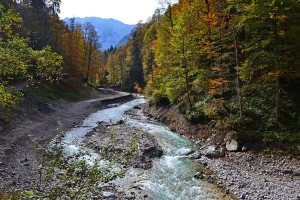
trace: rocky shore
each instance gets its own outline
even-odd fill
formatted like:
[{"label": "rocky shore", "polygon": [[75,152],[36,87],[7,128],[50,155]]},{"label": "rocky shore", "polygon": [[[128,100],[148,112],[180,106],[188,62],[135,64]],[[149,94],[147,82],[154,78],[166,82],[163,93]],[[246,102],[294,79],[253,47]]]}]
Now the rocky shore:
[{"label": "rocky shore", "polygon": [[97,111],[107,107],[108,102],[124,102],[133,99],[132,95],[128,93],[114,91],[110,89],[99,89],[94,91],[90,96],[91,99],[77,102],[69,102],[64,100],[41,102],[35,104],[25,103],[20,106],[17,118],[13,121],[3,130],[0,129],[0,189],[5,188],[6,190],[21,189],[28,189],[38,179],[39,169],[39,160],[40,152],[34,144],[33,139],[45,148],[60,132],[63,132],[73,128],[79,126],[86,117]]},{"label": "rocky shore", "polygon": [[163,151],[161,147],[157,144],[156,140],[150,135],[140,130],[135,129],[124,125],[122,121],[117,124],[101,123],[94,131],[90,132],[86,140],[87,145],[96,151],[95,152],[100,154],[104,158],[117,163],[121,164],[125,167],[129,168],[130,167],[144,169],[146,170],[152,168],[152,158],[159,157],[163,155]]},{"label": "rocky shore", "polygon": [[[147,133],[137,129],[126,126],[122,120],[116,124],[112,123],[99,123],[99,126],[89,133],[85,141],[86,144],[97,153],[101,155],[104,159],[108,160],[112,163],[115,163],[123,166],[123,171],[126,173],[131,170],[141,171],[150,169],[153,165],[153,159],[163,156],[163,151],[153,136]],[[99,191],[98,198],[103,199],[148,199],[148,195],[140,188],[130,184],[117,184],[114,182],[127,182],[121,176],[119,180],[110,182],[99,186]]]},{"label": "rocky shore", "polygon": [[[188,124],[176,107],[158,108],[146,106],[137,106],[125,113],[131,117],[153,121],[158,120],[167,125],[171,130],[194,140],[197,145],[195,149],[185,152],[181,155],[195,161],[200,164],[199,170],[196,174],[192,173],[191,179],[202,179],[217,184],[225,192],[223,198],[248,199],[277,199],[283,199],[300,200],[300,162],[298,158],[287,156],[282,156],[252,151],[239,147],[238,143],[228,134],[222,132],[220,133],[205,126]],[[103,158],[122,167],[124,175],[107,183],[100,184],[91,199],[151,199],[145,191],[134,183],[142,177],[140,175],[151,169],[155,169],[154,159],[165,157],[163,150],[156,138],[142,129],[129,127],[124,118],[115,122],[101,122],[89,132],[84,141],[84,145]],[[26,174],[21,169],[35,169],[37,163],[36,156],[37,150],[30,146],[28,139],[18,138],[18,142],[28,141],[28,145],[22,147],[25,152],[14,150],[17,157],[12,157],[18,162],[0,162],[0,178],[5,181],[5,185],[21,188],[27,188],[35,178],[34,171],[26,170]],[[81,126],[80,121],[89,114],[99,109],[116,107],[121,104],[112,104],[124,101],[123,94],[115,96],[111,94],[104,98],[70,104],[68,110],[63,110],[53,107],[53,113],[44,116],[47,127],[59,119],[64,119],[64,129]],[[45,143],[56,135],[52,127],[50,135]],[[78,113],[86,111],[76,118],[69,113]],[[41,121],[35,121],[39,127],[46,124]],[[11,163],[12,173],[6,166]],[[25,130],[35,130],[32,126]],[[43,136],[49,132],[48,128]],[[26,153],[33,156],[28,157]],[[1,168],[5,164],[6,168]],[[20,126],[18,130],[24,127]],[[74,123],[66,123],[69,121]]]},{"label": "rocky shore", "polygon": [[166,108],[145,107],[144,112],[150,117],[160,121],[168,126],[172,130],[189,137],[197,143],[197,150],[187,154],[192,159],[196,159],[203,166],[203,170],[199,171],[195,176],[202,179],[206,179],[216,183],[236,199],[241,199],[258,200],[256,199],[296,200],[300,200],[300,162],[299,158],[287,156],[274,155],[270,153],[252,151],[244,149],[241,152],[234,140],[230,141],[226,143],[226,133],[216,133],[216,130],[209,130],[208,127],[199,125],[195,126],[190,124],[179,114],[179,110],[175,107],[164,107]]}]

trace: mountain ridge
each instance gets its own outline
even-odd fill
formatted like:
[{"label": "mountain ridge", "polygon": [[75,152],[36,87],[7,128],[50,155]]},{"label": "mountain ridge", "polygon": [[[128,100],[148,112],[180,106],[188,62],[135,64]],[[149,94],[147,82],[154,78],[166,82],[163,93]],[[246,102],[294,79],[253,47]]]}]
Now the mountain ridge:
[{"label": "mountain ridge", "polygon": [[[89,17],[75,17],[75,23],[83,25],[85,23],[90,22],[95,28],[98,34],[99,38],[99,44],[101,44],[101,49],[105,50],[106,49],[110,48],[111,46],[116,47],[117,47],[127,42],[130,34],[135,27],[135,25],[127,24],[120,21],[116,19],[111,18]],[[69,24],[71,18],[66,18],[62,20],[67,24]]]}]

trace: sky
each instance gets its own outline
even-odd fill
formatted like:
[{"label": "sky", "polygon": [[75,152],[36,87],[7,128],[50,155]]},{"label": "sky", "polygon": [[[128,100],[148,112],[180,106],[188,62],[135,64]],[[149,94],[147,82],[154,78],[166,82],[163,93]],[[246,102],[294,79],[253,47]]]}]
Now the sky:
[{"label": "sky", "polygon": [[145,22],[154,12],[156,8],[160,7],[158,0],[62,0],[60,18],[73,17],[90,17],[113,18],[123,22],[127,24],[135,24],[141,20]]}]

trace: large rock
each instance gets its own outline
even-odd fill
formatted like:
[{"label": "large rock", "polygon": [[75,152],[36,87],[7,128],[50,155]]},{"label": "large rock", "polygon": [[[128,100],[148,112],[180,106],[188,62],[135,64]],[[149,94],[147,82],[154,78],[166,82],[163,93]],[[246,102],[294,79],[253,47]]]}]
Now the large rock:
[{"label": "large rock", "polygon": [[107,191],[103,191],[102,194],[105,199],[116,199],[116,195],[114,193]]},{"label": "large rock", "polygon": [[160,157],[163,155],[163,151],[161,147],[159,146],[150,146],[139,149],[141,150],[141,151],[138,156],[138,157],[135,158],[132,164],[134,168],[139,168],[147,170],[148,169],[152,168],[153,166],[152,158]]},{"label": "large rock", "polygon": [[194,176],[194,178],[199,179],[204,179],[204,176],[202,172],[197,172]]},{"label": "large rock", "polygon": [[163,155],[163,149],[162,151],[161,147],[153,146],[150,147],[143,150],[143,156],[151,158],[160,157]]},{"label": "large rock", "polygon": [[226,150],[229,151],[234,152],[239,150],[239,143],[235,140],[234,139],[226,141]]},{"label": "large rock", "polygon": [[189,155],[188,156],[187,154],[188,158],[193,159],[198,159],[202,156],[201,152],[197,151],[195,151],[195,152]]},{"label": "large rock", "polygon": [[215,146],[211,145],[205,148],[205,149],[201,151],[202,152],[200,153],[208,158],[218,158],[223,157],[225,156],[225,152],[224,149],[220,148],[221,149],[217,149]]}]

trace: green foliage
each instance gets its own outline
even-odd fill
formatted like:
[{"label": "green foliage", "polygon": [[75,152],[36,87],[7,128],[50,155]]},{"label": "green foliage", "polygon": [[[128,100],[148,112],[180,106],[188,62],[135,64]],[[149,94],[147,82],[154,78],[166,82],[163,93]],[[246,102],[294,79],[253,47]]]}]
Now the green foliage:
[{"label": "green foliage", "polygon": [[0,3],[0,61],[1,59],[0,66],[0,82],[3,78],[8,80],[16,76],[21,76],[21,77],[26,75],[27,67],[28,69],[31,56],[31,50],[28,46],[25,40],[16,35],[13,31],[13,27],[21,22],[21,19],[10,10],[6,11]]},{"label": "green foliage", "polygon": [[22,80],[35,81],[36,79],[51,83],[57,82],[61,79],[62,73],[63,58],[56,53],[53,52],[50,47],[46,47],[40,51],[31,49],[28,44],[28,41],[21,37],[15,32],[15,27],[21,24],[21,19],[11,10],[5,10],[3,6],[0,3],[0,61],[0,100],[1,120],[6,122],[10,120],[13,115],[12,109],[20,99],[23,94],[15,92],[8,86],[16,80]]},{"label": "green foliage", "polygon": [[39,78],[50,83],[52,83],[60,81],[62,77],[62,71],[63,57],[54,52],[52,52],[51,47],[48,46],[39,51],[35,51],[33,54],[35,61],[36,66],[35,67],[35,75]]},{"label": "green foliage", "polygon": [[20,24],[21,20],[22,19],[18,16],[14,14],[12,10],[5,11],[5,9],[1,3],[0,6],[0,38],[5,38],[3,39],[10,38],[14,35],[12,27],[18,24]]},{"label": "green foliage", "polygon": [[168,105],[163,102],[168,102],[178,105],[181,111],[189,121],[207,123],[218,128],[236,130],[239,140],[257,141],[268,142],[266,141],[293,142],[288,137],[293,137],[300,131],[299,102],[299,93],[295,90],[299,85],[299,37],[295,37],[300,34],[299,17],[299,3],[292,0],[282,1],[278,0],[236,1],[182,1],[170,7],[166,13],[155,20],[148,22],[147,28],[144,32],[143,49],[143,67],[147,83],[145,93],[151,96],[151,103],[158,105]]},{"label": "green foliage", "polygon": [[0,125],[4,125],[1,123],[4,123],[5,124],[10,122],[15,116],[14,107],[18,102],[22,96],[22,94],[9,89],[0,83]]},{"label": "green foliage", "polygon": [[20,96],[20,94],[17,94],[17,93],[7,89],[4,85],[0,84],[0,105],[2,106],[6,106],[15,105],[18,100],[19,100]]}]

